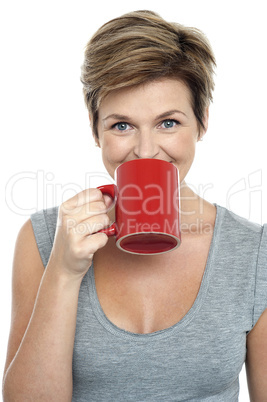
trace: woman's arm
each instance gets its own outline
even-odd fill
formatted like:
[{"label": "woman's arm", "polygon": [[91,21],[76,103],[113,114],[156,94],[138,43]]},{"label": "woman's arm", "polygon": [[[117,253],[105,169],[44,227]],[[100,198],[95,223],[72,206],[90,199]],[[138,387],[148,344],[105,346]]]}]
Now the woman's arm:
[{"label": "woman's arm", "polygon": [[[72,388],[71,365],[77,303],[80,281],[70,281],[58,275],[56,270],[50,265],[44,270],[35,241],[30,220],[21,230],[17,241],[14,259],[13,278],[12,320],[6,365],[7,369],[3,388],[5,401],[26,400],[66,401],[71,400]],[[41,282],[35,306],[34,304],[40,282]],[[22,342],[21,341],[29,321],[29,325]]]},{"label": "woman's arm", "polygon": [[257,322],[255,326],[252,330],[247,337],[247,352],[246,367],[249,391],[251,402],[267,402],[267,308]]},{"label": "woman's arm", "polygon": [[[60,224],[57,229],[56,236],[49,262],[45,270],[42,264],[36,244],[31,222],[26,223],[19,234],[15,251],[13,274],[12,320],[3,387],[4,402],[13,401],[70,401],[72,396],[72,360],[78,298],[81,281],[91,264],[93,254],[99,248],[106,244],[107,237],[104,233],[92,234],[96,224],[98,230],[108,225],[108,218],[104,211],[105,204],[99,191],[91,193],[92,204],[90,208],[77,204],[76,200],[65,205],[60,214]],[[78,202],[86,204],[90,197],[88,193],[84,192]],[[76,229],[80,226],[87,229],[83,231]],[[71,218],[67,213],[71,211]]]}]

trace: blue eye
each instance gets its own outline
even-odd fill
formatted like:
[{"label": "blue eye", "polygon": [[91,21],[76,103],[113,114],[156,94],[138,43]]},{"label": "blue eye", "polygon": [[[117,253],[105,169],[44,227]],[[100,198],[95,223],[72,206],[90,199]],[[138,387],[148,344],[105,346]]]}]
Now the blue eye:
[{"label": "blue eye", "polygon": [[128,129],[128,124],[125,122],[118,122],[120,123],[116,123],[113,127],[119,130],[120,131],[124,131]]},{"label": "blue eye", "polygon": [[162,124],[163,127],[169,129],[167,128],[172,128],[177,124],[179,124],[179,122],[173,119],[167,119],[163,121]]}]

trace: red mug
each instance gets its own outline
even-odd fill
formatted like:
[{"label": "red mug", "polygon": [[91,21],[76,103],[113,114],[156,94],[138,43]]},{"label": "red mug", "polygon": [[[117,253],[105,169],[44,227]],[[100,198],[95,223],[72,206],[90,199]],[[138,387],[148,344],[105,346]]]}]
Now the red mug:
[{"label": "red mug", "polygon": [[109,228],[100,231],[105,233],[109,236],[116,235],[116,244],[118,248],[129,253],[138,254],[158,254],[167,252],[173,250],[179,246],[181,241],[180,221],[179,190],[179,173],[177,168],[172,163],[156,159],[135,159],[122,164],[115,170],[115,178],[116,184],[106,185],[98,187],[103,194],[107,194],[113,198],[115,203],[115,221]]}]

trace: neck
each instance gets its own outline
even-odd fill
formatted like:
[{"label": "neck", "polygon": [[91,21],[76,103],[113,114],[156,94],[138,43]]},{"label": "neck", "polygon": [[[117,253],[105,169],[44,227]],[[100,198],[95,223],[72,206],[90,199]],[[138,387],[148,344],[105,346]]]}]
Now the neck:
[{"label": "neck", "polygon": [[205,201],[201,198],[187,185],[185,181],[183,181],[180,186],[180,204],[181,218],[187,221],[187,217],[193,217],[198,216],[202,213],[204,209],[204,205],[203,205]]},{"label": "neck", "polygon": [[213,205],[206,201],[195,193],[193,191],[183,180],[180,187],[180,200],[181,222],[181,227],[184,231],[191,230],[193,226],[196,231],[200,231],[200,227],[204,225],[213,226],[215,221],[216,213],[216,209]]}]

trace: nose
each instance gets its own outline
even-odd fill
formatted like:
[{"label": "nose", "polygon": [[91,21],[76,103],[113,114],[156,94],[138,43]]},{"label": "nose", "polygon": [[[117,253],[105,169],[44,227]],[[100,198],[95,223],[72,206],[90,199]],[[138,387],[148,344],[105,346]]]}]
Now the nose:
[{"label": "nose", "polygon": [[142,130],[136,138],[136,143],[134,149],[134,153],[137,157],[138,158],[155,158],[159,153],[159,145],[156,140],[155,135],[156,134],[148,130]]}]

